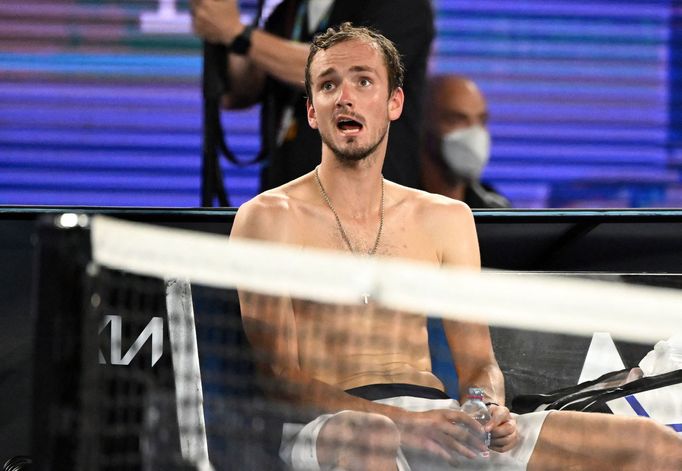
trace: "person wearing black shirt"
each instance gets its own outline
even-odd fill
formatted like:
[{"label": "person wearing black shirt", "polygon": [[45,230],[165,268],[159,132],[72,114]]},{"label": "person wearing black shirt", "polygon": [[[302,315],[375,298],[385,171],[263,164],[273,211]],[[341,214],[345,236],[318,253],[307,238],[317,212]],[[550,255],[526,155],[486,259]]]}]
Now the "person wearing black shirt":
[{"label": "person wearing black shirt", "polygon": [[344,22],[376,29],[394,42],[402,56],[406,71],[404,87],[407,99],[401,119],[391,124],[387,156],[383,171],[385,177],[397,183],[416,188],[420,186],[419,146],[421,125],[422,97],[427,63],[434,34],[433,11],[429,0],[285,0],[278,5],[267,20],[264,29],[253,29],[242,24],[236,0],[192,0],[194,31],[207,41],[231,45],[229,65],[231,91],[224,97],[223,105],[230,109],[243,108],[261,102],[261,133],[264,161],[260,187],[261,191],[281,185],[312,170],[319,161],[320,136],[307,125],[304,87],[304,69],[311,39],[316,34]]}]

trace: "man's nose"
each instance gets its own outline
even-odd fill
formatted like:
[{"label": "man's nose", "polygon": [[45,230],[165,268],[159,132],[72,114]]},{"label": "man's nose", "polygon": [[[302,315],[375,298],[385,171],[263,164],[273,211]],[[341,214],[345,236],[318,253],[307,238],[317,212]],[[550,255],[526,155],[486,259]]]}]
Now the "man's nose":
[{"label": "man's nose", "polygon": [[339,93],[337,98],[336,107],[352,107],[354,102],[354,97],[351,85],[343,81],[339,87]]}]

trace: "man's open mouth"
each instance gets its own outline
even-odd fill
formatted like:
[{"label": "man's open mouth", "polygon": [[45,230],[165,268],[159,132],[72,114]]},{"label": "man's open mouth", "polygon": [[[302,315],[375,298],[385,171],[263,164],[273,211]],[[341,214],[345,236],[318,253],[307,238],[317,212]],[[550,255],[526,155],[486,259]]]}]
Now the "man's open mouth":
[{"label": "man's open mouth", "polygon": [[348,134],[352,134],[360,132],[364,126],[360,122],[349,118],[341,118],[337,120],[337,128],[344,133]]}]

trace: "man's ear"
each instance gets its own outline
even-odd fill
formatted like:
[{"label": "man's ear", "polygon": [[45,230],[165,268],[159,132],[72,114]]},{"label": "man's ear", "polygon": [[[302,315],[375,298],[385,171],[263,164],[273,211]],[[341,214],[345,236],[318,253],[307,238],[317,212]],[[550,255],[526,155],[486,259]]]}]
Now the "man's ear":
[{"label": "man's ear", "polygon": [[307,114],[308,122],[311,128],[316,129],[318,128],[316,115],[314,107],[310,98],[306,99]]},{"label": "man's ear", "polygon": [[401,116],[403,108],[404,100],[404,92],[401,87],[397,87],[393,92],[389,98],[388,105],[388,113],[390,121],[395,121]]}]

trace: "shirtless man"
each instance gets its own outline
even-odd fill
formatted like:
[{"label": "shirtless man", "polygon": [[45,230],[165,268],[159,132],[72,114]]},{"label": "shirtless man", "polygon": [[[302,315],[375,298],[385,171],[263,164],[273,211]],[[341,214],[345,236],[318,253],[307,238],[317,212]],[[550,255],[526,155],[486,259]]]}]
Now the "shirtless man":
[{"label": "shirtless man", "polygon": [[[462,469],[649,469],[682,469],[682,441],[675,433],[649,420],[567,412],[539,413],[513,417],[504,405],[503,377],[494,356],[487,326],[447,321],[445,328],[463,390],[474,385],[484,388],[492,417],[484,429],[492,434],[489,458],[480,457],[487,449],[479,437],[484,428],[458,409],[455,401],[444,399],[442,383],[431,373],[425,318],[386,311],[370,303],[346,307],[341,316],[336,308],[330,317],[314,303],[277,299],[240,292],[244,328],[266,371],[286,388],[292,399],[330,412],[303,426],[285,426],[281,456],[293,469],[397,469]],[[281,187],[263,193],[239,208],[231,236],[264,240],[300,246],[342,250],[360,254],[400,257],[440,265],[446,264],[479,269],[479,254],[473,218],[466,204],[385,181],[381,174],[390,122],[400,117],[404,99],[400,59],[391,43],[381,36],[365,29],[345,25],[318,37],[312,45],[306,72],[308,123],[320,132],[323,141],[321,163],[316,170]],[[622,436],[627,426],[627,442],[621,445],[613,437]],[[396,392],[387,398],[382,389]],[[392,341],[380,341],[379,333]]]}]

